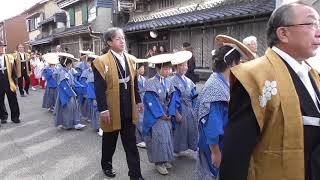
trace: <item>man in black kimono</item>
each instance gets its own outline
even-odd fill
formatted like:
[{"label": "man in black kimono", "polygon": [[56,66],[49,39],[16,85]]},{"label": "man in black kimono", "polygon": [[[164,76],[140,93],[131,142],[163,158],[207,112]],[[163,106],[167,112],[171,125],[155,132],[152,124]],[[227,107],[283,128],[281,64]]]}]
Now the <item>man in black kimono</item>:
[{"label": "man in black kimono", "polygon": [[[14,54],[16,71],[17,75],[18,81],[19,90],[21,97],[25,97],[25,92],[27,95],[29,94],[30,76],[31,67],[30,62],[30,55],[27,53],[25,53],[25,50],[23,45],[21,44],[17,44],[18,52]],[[23,85],[23,80],[24,82],[24,88]]]},{"label": "man in black kimono", "polygon": [[140,168],[140,159],[138,150],[135,141],[136,143],[135,129],[136,131],[135,123],[137,119],[136,104],[141,112],[143,108],[138,90],[137,80],[134,71],[133,60],[133,56],[124,52],[125,48],[125,38],[122,29],[118,28],[110,28],[104,35],[104,40],[110,49],[107,53],[99,57],[93,61],[94,84],[97,100],[98,111],[100,112],[100,126],[103,131],[102,144],[102,153],[101,164],[104,174],[109,177],[115,177],[116,173],[112,164],[112,158],[116,148],[116,145],[119,133],[120,133],[123,146],[126,153],[127,163],[128,164],[130,180],[143,180]]},{"label": "man in black kimono", "polygon": [[14,80],[16,76],[13,66],[13,62],[14,60],[12,56],[8,54],[5,54],[5,52],[6,44],[2,41],[0,41],[0,113],[1,123],[6,123],[8,114],[6,111],[4,100],[5,95],[6,95],[8,100],[11,112],[11,119],[13,123],[20,123],[20,118],[19,120],[20,112],[16,94],[16,87],[14,81]]}]

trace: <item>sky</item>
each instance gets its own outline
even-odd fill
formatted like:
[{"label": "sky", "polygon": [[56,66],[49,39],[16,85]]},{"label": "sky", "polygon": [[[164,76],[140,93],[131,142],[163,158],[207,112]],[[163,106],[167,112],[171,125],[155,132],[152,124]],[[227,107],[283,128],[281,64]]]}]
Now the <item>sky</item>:
[{"label": "sky", "polygon": [[21,13],[25,10],[31,7],[38,2],[42,1],[40,0],[0,0],[1,7],[0,14],[0,21],[10,18],[17,15]]},{"label": "sky", "polygon": [[[0,14],[0,21],[2,21],[9,18],[17,15],[21,13],[25,10],[29,8],[38,2],[42,1],[40,0],[0,0],[1,7]],[[280,0],[283,2],[292,2],[297,0]]]}]

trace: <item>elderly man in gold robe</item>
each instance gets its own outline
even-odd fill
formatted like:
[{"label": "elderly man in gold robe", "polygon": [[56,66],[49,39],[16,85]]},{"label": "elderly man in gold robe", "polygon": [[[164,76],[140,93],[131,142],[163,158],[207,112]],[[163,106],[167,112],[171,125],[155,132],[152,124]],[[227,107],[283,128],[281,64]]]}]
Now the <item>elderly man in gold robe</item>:
[{"label": "elderly man in gold robe", "polygon": [[225,129],[224,140],[224,147],[220,172],[220,180],[316,180],[320,178],[320,113],[319,94],[320,82],[319,77],[315,71],[304,62],[307,58],[314,56],[320,42],[319,15],[315,9],[310,6],[300,3],[291,3],[279,7],[272,13],[267,26],[267,32],[268,48],[264,56],[232,68],[231,83],[231,98],[229,106],[229,123]]}]

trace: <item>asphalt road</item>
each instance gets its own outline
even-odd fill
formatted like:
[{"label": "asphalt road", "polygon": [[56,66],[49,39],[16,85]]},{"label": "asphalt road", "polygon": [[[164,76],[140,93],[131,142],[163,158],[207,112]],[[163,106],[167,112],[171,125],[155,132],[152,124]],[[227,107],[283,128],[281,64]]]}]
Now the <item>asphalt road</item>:
[{"label": "asphalt road", "polygon": [[[53,126],[53,119],[51,113],[41,107],[44,90],[39,90],[35,91],[31,91],[29,96],[24,98],[18,97],[21,114],[21,124],[13,124],[9,119],[7,124],[3,124],[0,128],[0,180],[15,180],[19,179],[34,180],[76,180],[89,179],[96,180],[107,179],[102,172],[100,167],[101,145],[101,139],[89,125],[83,130],[62,130]],[[194,179],[194,175],[195,161],[191,154],[178,158],[173,162],[174,166],[169,175],[165,176],[159,175],[155,170],[153,164],[149,163],[145,149],[139,149],[140,154],[142,174],[146,180],[188,180]],[[130,178],[127,175],[128,172],[125,154],[119,137],[116,152],[113,158],[113,165],[117,172],[117,176],[112,179],[119,180],[126,180]],[[10,110],[8,104],[6,109]]]}]

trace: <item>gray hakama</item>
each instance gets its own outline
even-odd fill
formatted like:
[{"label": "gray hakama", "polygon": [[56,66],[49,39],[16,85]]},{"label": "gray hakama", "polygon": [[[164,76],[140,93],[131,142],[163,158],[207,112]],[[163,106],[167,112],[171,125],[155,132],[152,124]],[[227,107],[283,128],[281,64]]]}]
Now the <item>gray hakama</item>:
[{"label": "gray hakama", "polygon": [[90,109],[90,114],[89,118],[91,119],[91,127],[95,129],[95,130],[99,130],[100,126],[99,119],[99,112],[94,110],[95,109]]},{"label": "gray hakama", "polygon": [[[148,158],[151,163],[162,163],[169,162],[174,160],[172,129],[171,121],[161,120],[163,119],[157,119],[154,125],[150,129],[145,139],[147,151]],[[173,88],[168,80],[165,88],[164,88],[157,76],[153,77],[153,78],[146,80],[145,87],[145,92],[152,92],[156,93],[157,100],[161,105],[164,112],[167,113],[170,92],[173,92]],[[150,107],[150,102],[148,98],[145,94],[144,101],[144,107],[149,106],[148,108],[153,108]],[[144,121],[149,121],[145,118],[149,118],[144,113]]]},{"label": "gray hakama", "polygon": [[[137,144],[143,142],[144,142],[144,138],[142,134],[143,122],[143,111],[142,113],[138,113],[138,114],[139,118],[137,123],[136,126],[136,142]],[[138,112],[138,108],[137,111]]]},{"label": "gray hakama", "polygon": [[97,107],[95,92],[94,87],[94,76],[93,72],[91,68],[84,70],[85,75],[86,73],[87,81],[86,79],[87,87],[86,91],[87,99],[86,97],[89,107],[89,115],[88,117],[91,121],[91,126],[96,130],[98,130],[100,128],[99,117],[99,113]]},{"label": "gray hakama", "polygon": [[[80,83],[85,86],[83,89],[83,93],[82,102],[78,102],[80,103],[81,114],[81,118],[82,117],[90,119],[89,117],[90,117],[92,112],[90,106],[90,105],[87,98],[86,90],[87,86],[86,82],[88,78],[89,74],[89,73],[88,69],[86,69],[82,71],[80,78]],[[86,80],[83,80],[84,79]],[[79,98],[78,99],[79,101]]]},{"label": "gray hakama", "polygon": [[92,111],[91,113],[90,105],[86,96],[87,95],[84,95],[81,103],[79,103],[80,108],[81,112],[81,117],[86,118],[91,120],[90,118]]},{"label": "gray hakama", "polygon": [[[144,138],[142,134],[143,130],[142,132],[143,126],[143,118],[144,114],[143,112],[139,112],[137,108],[137,110],[139,118],[137,123],[136,126],[136,142],[137,144],[141,142],[144,142]],[[144,92],[143,90],[146,79],[144,78],[146,77],[140,76],[138,78],[138,84],[139,94],[142,101],[144,96]]]},{"label": "gray hakama", "polygon": [[[175,75],[171,80],[172,85],[174,86],[176,90],[175,95],[179,94],[179,98],[180,102],[182,121],[180,122],[176,122],[175,128],[173,133],[174,145],[174,152],[177,153],[190,149],[195,151],[197,150],[198,136],[197,121],[195,117],[195,112],[193,106],[195,99],[193,99],[196,95],[195,84],[188,78],[184,76]],[[184,83],[181,81],[184,80]]]},{"label": "gray hakama", "polygon": [[56,68],[52,68],[48,66],[46,67],[45,67],[42,73],[42,76],[45,77],[46,83],[46,87],[45,92],[43,97],[42,108],[51,109],[49,110],[54,110],[55,105],[57,97],[57,81],[54,73]]},{"label": "gray hakama", "polygon": [[43,96],[43,99],[42,108],[44,108],[52,110],[54,109],[57,97],[57,88],[49,88],[47,85],[45,91],[45,92]]},{"label": "gray hakama", "polygon": [[54,117],[55,126],[63,125],[65,129],[69,129],[74,128],[74,126],[80,123],[80,109],[79,104],[76,97],[76,93],[72,90],[75,96],[70,97],[68,101],[64,107],[63,108],[60,102],[60,93],[64,93],[61,87],[63,84],[61,83],[65,80],[67,80],[68,86],[72,89],[73,85],[74,85],[73,76],[68,68],[60,68],[56,71],[57,75],[58,91],[58,96],[56,102],[55,108]]},{"label": "gray hakama", "polygon": [[196,180],[219,180],[219,176],[216,177],[212,175],[212,174],[209,169],[208,162],[207,164],[206,156],[202,153],[198,153],[198,157],[196,161],[195,179]]}]

